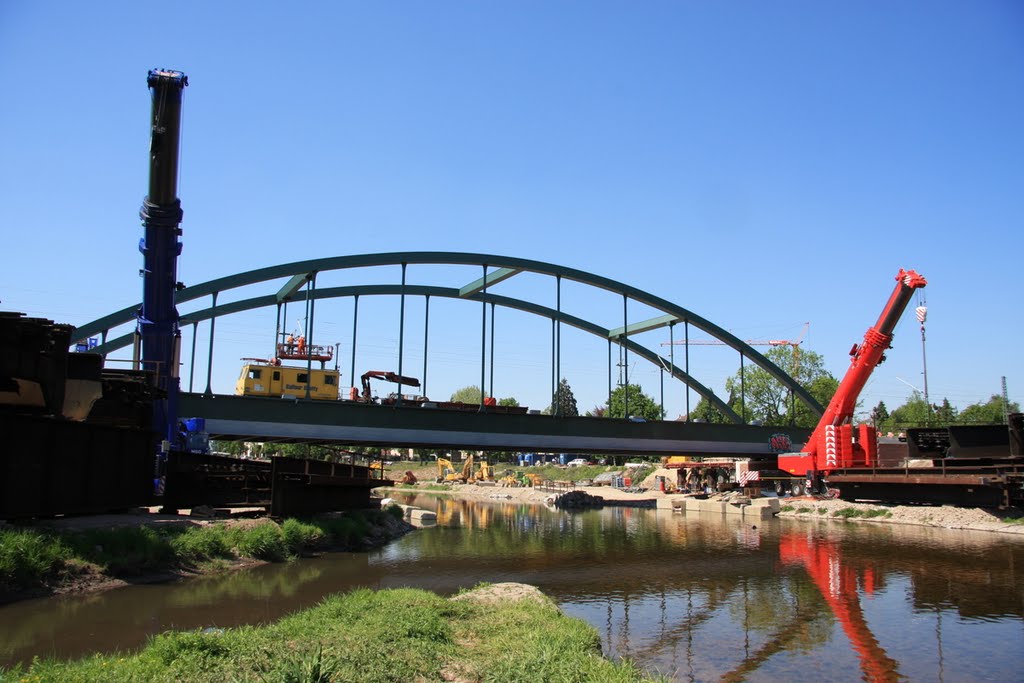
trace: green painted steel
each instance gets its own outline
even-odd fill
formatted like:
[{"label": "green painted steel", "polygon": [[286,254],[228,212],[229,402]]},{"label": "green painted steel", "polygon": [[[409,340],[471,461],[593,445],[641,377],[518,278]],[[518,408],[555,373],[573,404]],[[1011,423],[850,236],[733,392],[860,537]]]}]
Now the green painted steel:
[{"label": "green painted steel", "polygon": [[645,332],[669,326],[681,321],[676,315],[668,314],[637,323],[632,323],[625,327],[614,328],[609,331],[609,338],[614,339],[624,335],[628,336]]},{"label": "green painted steel", "polygon": [[312,273],[297,274],[291,278],[286,285],[279,290],[276,296],[278,302],[294,300],[294,295],[299,289],[307,284],[312,278]]},{"label": "green painted steel", "polygon": [[[534,314],[556,320],[599,337],[608,338],[609,330],[588,321],[534,303],[499,295],[479,293],[467,299],[472,301],[489,303]],[[646,360],[659,365],[671,373],[673,377],[687,383],[699,394],[707,397],[717,409],[737,423],[741,423],[740,417],[725,403],[698,380],[686,374],[684,370],[673,365],[667,360],[635,342],[625,339],[624,343],[630,350]],[[182,325],[198,323],[230,313],[234,313],[266,307],[277,301],[274,296],[262,296],[192,312],[182,317]],[[399,296],[402,291],[402,285],[363,285],[318,289],[313,294],[312,299],[343,298],[353,296]],[[458,299],[465,299],[457,289],[434,286],[405,285],[405,293],[411,295]],[[132,344],[132,335],[128,334],[97,347],[93,350],[100,353],[108,353]],[[305,300],[305,293],[299,293],[294,301],[301,302]]]},{"label": "green painted steel", "polygon": [[[283,278],[294,278],[291,284],[303,277],[310,278],[320,272],[353,268],[402,265],[460,265],[493,267],[503,279],[524,271],[562,278],[623,295],[625,303],[629,298],[666,313],[646,323],[624,324],[622,329],[613,331],[535,304],[482,292],[470,293],[476,286],[476,281],[460,289],[406,286],[400,289],[406,293],[484,301],[535,313],[579,328],[606,338],[614,332],[622,333],[626,349],[664,367],[669,361],[637,344],[628,341],[628,337],[646,324],[663,325],[678,321],[694,326],[735,349],[768,372],[819,416],[824,410],[805,389],[762,354],[724,329],[685,308],[652,294],[623,283],[575,269],[533,260],[486,254],[448,252],[396,252],[323,258],[272,266],[217,279],[178,291],[176,305],[237,288]],[[182,316],[182,325],[215,318],[235,312],[277,304],[286,287],[277,294],[234,302]],[[79,327],[73,332],[73,341],[82,340],[134,320],[138,306],[131,306]],[[367,285],[316,290],[312,298],[325,298],[379,294],[396,295],[395,286]],[[743,421],[709,389],[673,365],[671,375],[683,381],[735,422]],[[131,343],[131,334],[107,341],[97,351],[104,354]],[[295,301],[305,300],[305,293],[292,290]],[[492,285],[491,274],[487,274],[487,286]]]},{"label": "green painted steel", "polygon": [[491,287],[522,272],[518,269],[502,268],[492,272],[488,273],[486,279],[482,277],[465,286],[460,289],[460,296],[465,297],[484,290],[484,285]]}]

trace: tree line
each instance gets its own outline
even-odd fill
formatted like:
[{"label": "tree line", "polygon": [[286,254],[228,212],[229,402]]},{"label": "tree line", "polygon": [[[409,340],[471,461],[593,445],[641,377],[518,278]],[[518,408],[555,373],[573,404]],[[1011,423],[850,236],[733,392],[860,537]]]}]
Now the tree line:
[{"label": "tree line", "polygon": [[[1005,414],[1020,412],[1020,405],[1013,401],[1005,403],[1002,396],[993,395],[986,401],[972,404],[959,411],[945,397],[940,404],[930,404],[915,390],[904,404],[890,411],[882,400],[866,414],[859,410],[862,421],[872,423],[878,431],[899,433],[914,427],[984,424],[1006,424]],[[790,390],[760,367],[756,366],[737,373],[726,380],[725,385],[729,397],[724,401],[747,422],[773,426],[793,426],[813,428],[818,420],[811,410],[795,399]],[[822,406],[827,406],[838,388],[840,382],[825,369],[823,356],[815,352],[789,346],[771,347],[765,356],[801,384]],[[729,420],[703,397],[692,412],[693,420],[724,423]]]}]

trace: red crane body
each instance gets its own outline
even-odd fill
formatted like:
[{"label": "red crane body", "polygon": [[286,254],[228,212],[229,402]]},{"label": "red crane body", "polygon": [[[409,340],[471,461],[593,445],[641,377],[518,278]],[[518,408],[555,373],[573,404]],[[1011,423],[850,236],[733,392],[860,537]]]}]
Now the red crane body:
[{"label": "red crane body", "polygon": [[897,284],[876,323],[865,333],[863,341],[851,349],[851,365],[805,446],[799,453],[780,455],[778,461],[780,470],[799,475],[829,471],[834,468],[858,464],[871,465],[877,454],[876,435],[869,425],[859,425],[857,441],[853,437],[854,430],[850,422],[859,396],[875,367],[885,360],[884,353],[890,347],[893,331],[916,289],[926,286],[927,281],[915,271],[901,269],[896,277]]}]

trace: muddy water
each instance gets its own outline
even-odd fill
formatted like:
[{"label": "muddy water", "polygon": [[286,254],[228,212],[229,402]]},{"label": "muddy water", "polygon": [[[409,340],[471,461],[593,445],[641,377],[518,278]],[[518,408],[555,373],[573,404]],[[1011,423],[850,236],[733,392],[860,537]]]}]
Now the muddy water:
[{"label": "muddy water", "polygon": [[438,511],[439,523],[374,552],[336,555],[164,585],[134,586],[92,596],[24,602],[0,608],[0,665],[40,656],[75,657],[92,652],[133,649],[159,631],[267,622],[320,601],[324,595],[361,586],[376,588],[414,586],[447,595],[480,582],[516,581],[537,585],[570,615],[584,619],[598,630],[606,655],[627,658],[678,681],[772,681],[827,677],[831,680],[1019,681],[1024,635],[1024,539],[989,534],[879,525],[772,520],[755,526],[734,519],[621,508],[574,513],[497,502],[479,503],[418,496],[405,501]]}]

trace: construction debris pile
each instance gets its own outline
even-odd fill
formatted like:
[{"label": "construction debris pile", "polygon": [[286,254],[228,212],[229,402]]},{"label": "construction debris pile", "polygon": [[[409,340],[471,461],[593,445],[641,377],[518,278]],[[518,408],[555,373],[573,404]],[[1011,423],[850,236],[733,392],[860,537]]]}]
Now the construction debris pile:
[{"label": "construction debris pile", "polygon": [[601,507],[605,505],[605,500],[599,496],[595,496],[582,491],[572,491],[550,498],[551,504],[558,509],[580,509]]}]

